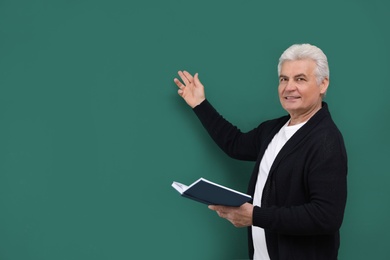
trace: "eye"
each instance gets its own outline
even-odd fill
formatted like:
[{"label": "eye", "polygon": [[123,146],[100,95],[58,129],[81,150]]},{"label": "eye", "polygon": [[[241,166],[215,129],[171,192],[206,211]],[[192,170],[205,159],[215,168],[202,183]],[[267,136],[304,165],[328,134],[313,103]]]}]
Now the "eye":
[{"label": "eye", "polygon": [[305,78],[301,77],[297,78],[297,81],[306,81]]},{"label": "eye", "polygon": [[279,80],[279,82],[283,82],[288,80],[284,77],[280,77]]}]

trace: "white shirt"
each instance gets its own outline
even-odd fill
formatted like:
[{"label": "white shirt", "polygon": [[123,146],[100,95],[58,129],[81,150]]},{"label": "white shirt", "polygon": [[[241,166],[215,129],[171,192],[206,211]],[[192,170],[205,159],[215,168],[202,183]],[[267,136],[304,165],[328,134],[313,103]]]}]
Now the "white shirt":
[{"label": "white shirt", "polygon": [[[272,165],[277,155],[282,148],[285,144],[295,133],[299,128],[303,126],[306,122],[292,126],[288,126],[289,120],[280,130],[274,137],[268,146],[266,150],[260,163],[258,176],[256,184],[253,202],[253,205],[261,207],[262,192]],[[253,259],[258,260],[268,260],[270,259],[268,254],[265,237],[264,229],[260,228],[261,227],[252,226],[252,236],[254,248],[254,252]]]}]

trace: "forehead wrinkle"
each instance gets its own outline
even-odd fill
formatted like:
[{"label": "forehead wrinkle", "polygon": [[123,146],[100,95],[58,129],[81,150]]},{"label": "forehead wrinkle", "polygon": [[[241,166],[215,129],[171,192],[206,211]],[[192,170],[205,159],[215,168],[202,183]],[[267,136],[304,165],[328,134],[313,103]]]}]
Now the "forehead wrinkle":
[{"label": "forehead wrinkle", "polygon": [[[280,75],[286,75],[286,71],[289,74],[297,73],[299,74],[303,74],[307,77],[313,72],[315,75],[316,71],[316,64],[313,60],[307,59],[304,59],[300,60],[288,60],[282,63],[280,73]],[[296,75],[292,76],[295,77]],[[307,73],[309,74],[304,74]]]}]

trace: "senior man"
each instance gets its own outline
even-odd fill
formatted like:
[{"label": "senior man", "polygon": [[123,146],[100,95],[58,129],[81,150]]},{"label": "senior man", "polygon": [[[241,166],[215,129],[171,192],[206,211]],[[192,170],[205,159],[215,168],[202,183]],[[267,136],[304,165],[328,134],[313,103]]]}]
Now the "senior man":
[{"label": "senior man", "polygon": [[279,81],[278,92],[281,105],[289,115],[263,122],[253,130],[244,133],[221,116],[206,98],[204,88],[197,73],[194,76],[185,71],[178,71],[182,82],[175,77],[174,81],[179,88],[178,93],[193,110],[217,145],[233,159],[256,161],[249,183],[248,192],[253,198],[252,203],[246,203],[239,207],[231,207],[212,205],[208,208],[217,212],[219,216],[228,220],[236,227],[248,227],[249,257],[255,259],[337,259],[340,240],[339,230],[342,224],[347,194],[347,155],[342,135],[332,119],[327,104],[323,100],[329,85],[329,71],[327,57],[318,47],[308,44],[295,44],[284,51],[279,60],[278,69]]}]

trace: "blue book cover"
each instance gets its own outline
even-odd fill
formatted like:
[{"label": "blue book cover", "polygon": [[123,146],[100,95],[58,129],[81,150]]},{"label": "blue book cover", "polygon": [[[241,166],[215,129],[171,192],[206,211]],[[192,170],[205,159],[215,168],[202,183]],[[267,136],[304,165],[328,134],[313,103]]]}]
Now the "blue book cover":
[{"label": "blue book cover", "polygon": [[203,178],[201,178],[189,186],[176,182],[172,182],[172,187],[176,189],[182,196],[208,205],[215,205],[234,206],[238,207],[247,202],[251,201],[252,197],[248,195],[209,181]]}]

